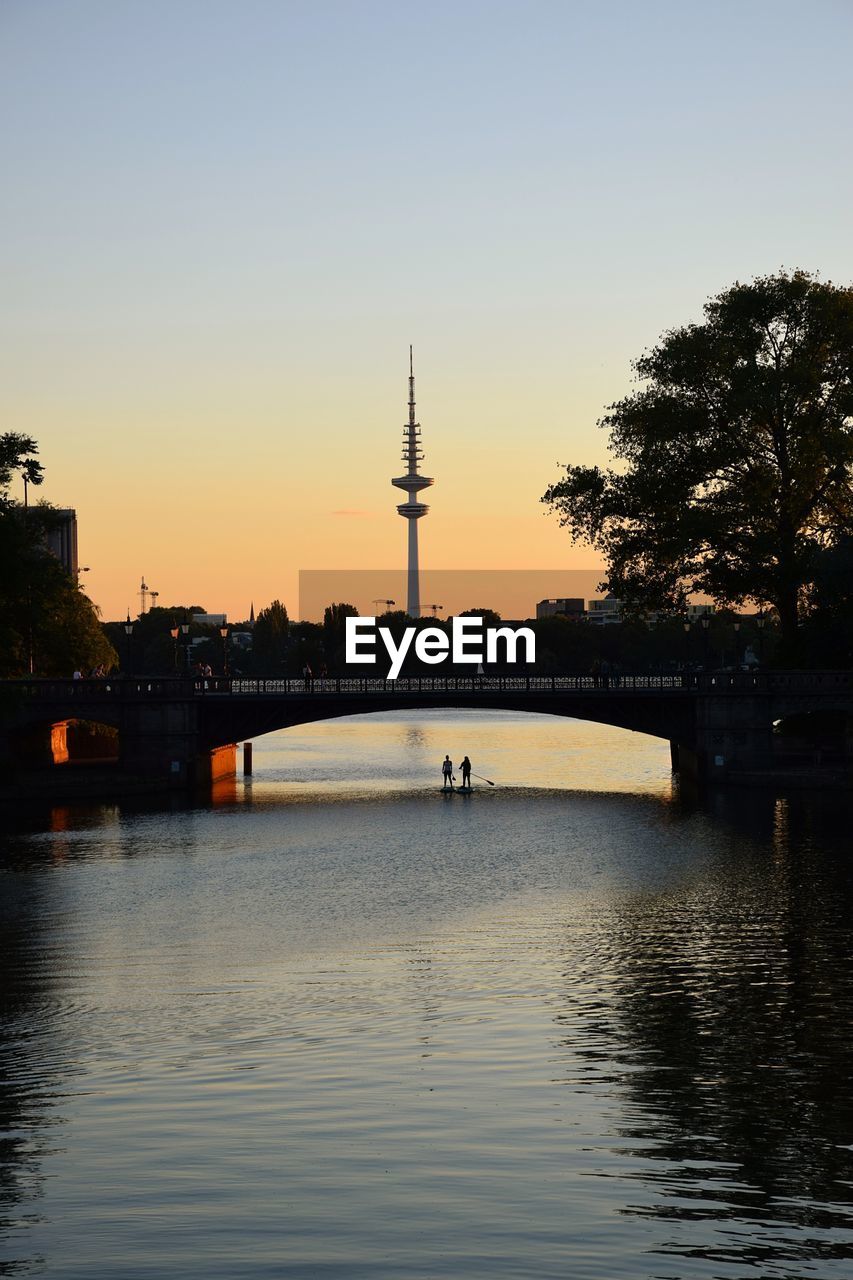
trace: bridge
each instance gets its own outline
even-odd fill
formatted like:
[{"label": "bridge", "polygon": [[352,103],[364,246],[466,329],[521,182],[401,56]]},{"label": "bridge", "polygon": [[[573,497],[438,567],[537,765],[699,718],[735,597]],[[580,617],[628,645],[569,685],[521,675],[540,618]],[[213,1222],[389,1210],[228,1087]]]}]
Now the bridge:
[{"label": "bridge", "polygon": [[853,763],[853,671],[763,671],[622,675],[483,676],[432,678],[241,679],[177,677],[125,677],[72,680],[33,679],[0,682],[0,762],[7,780],[23,768],[59,766],[69,760],[69,727],[85,722],[101,727],[112,740],[119,775],[177,788],[206,783],[236,771],[236,744],[276,730],[316,721],[381,711],[438,708],[496,709],[541,713],[594,721],[665,739],[671,744],[673,767],[719,781],[736,774],[772,766],[774,724],[790,716],[830,711],[846,718],[845,767]]}]

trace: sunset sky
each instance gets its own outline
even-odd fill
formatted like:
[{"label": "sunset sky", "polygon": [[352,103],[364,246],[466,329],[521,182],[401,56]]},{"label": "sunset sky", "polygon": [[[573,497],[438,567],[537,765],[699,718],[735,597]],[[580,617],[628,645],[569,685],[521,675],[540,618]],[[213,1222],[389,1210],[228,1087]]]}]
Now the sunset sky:
[{"label": "sunset sky", "polygon": [[3,0],[0,4],[0,116],[2,127],[0,430],[30,433],[40,442],[48,501],[77,508],[86,587],[107,618],[137,610],[141,574],[165,603],[197,603],[236,619],[280,596],[296,612],[298,570],[404,565],[406,527],[395,511],[409,344],[413,345],[432,512],[420,525],[423,565],[434,568],[563,568],[595,565],[589,548],[574,548],[537,500],[562,463],[604,461],[604,435],[594,426],[605,405],[629,390],[630,363],[668,327],[699,318],[704,299],[736,280],[785,267],[805,267],[841,284],[853,280],[850,69],[853,9],[849,3],[519,2],[456,0],[420,6],[378,0],[289,3],[285,0]]}]

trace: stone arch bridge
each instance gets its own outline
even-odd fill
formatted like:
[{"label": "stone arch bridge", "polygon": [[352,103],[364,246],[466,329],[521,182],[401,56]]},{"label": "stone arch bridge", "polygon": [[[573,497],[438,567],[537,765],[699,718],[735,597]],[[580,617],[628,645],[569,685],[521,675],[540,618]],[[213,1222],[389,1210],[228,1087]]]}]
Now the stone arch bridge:
[{"label": "stone arch bridge", "polygon": [[236,744],[279,729],[320,720],[370,712],[425,708],[499,709],[550,714],[599,722],[669,740],[674,767],[719,780],[744,771],[767,768],[772,760],[773,723],[795,714],[831,711],[845,715],[847,768],[853,754],[853,671],[776,671],[661,675],[404,678],[394,681],[366,678],[317,679],[121,678],[69,680],[36,679],[0,682],[0,755],[7,778],[20,768],[37,763],[54,765],[68,759],[66,743],[69,723],[89,721],[118,731],[118,772],[164,786],[183,787],[230,775],[236,768]]}]

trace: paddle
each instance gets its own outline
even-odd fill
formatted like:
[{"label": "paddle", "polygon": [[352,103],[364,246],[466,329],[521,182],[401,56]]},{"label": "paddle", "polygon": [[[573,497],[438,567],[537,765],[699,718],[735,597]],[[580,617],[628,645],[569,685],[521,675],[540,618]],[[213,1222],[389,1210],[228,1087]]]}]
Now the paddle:
[{"label": "paddle", "polygon": [[486,782],[491,786],[497,785],[492,781],[488,779],[483,777],[480,775],[472,774],[472,776]]}]

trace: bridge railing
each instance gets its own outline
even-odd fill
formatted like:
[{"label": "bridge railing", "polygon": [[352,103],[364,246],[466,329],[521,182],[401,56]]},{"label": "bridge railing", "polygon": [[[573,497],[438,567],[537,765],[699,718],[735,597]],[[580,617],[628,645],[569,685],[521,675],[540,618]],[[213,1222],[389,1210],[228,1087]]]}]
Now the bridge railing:
[{"label": "bridge railing", "polygon": [[524,676],[411,677],[392,680],[366,677],[304,678],[201,679],[196,682],[196,693],[201,694],[229,694],[235,696],[378,696],[463,694],[482,695],[505,693],[550,694],[565,692],[580,692],[640,690],[646,691],[683,690],[689,687],[681,675],[620,675],[605,676],[580,675]]},{"label": "bridge railing", "polygon": [[622,694],[626,692],[714,694],[727,693],[853,693],[853,671],[721,671],[704,673],[680,672],[661,674],[633,673],[497,676],[406,677],[395,680],[365,677],[299,678],[260,677],[256,678],[202,677],[112,677],[97,679],[32,679],[1,681],[0,685],[24,699],[91,702],[130,699],[180,700],[211,696],[248,697],[309,696],[384,696],[460,694],[485,696],[506,693],[553,695],[563,693]]},{"label": "bridge railing", "polygon": [[71,699],[83,701],[100,700],[106,701],[134,698],[175,700],[194,696],[196,682],[190,677],[129,677],[120,675],[115,677],[74,679],[36,678],[0,682],[3,687],[14,688],[18,695],[28,699],[55,700],[59,701]]}]

